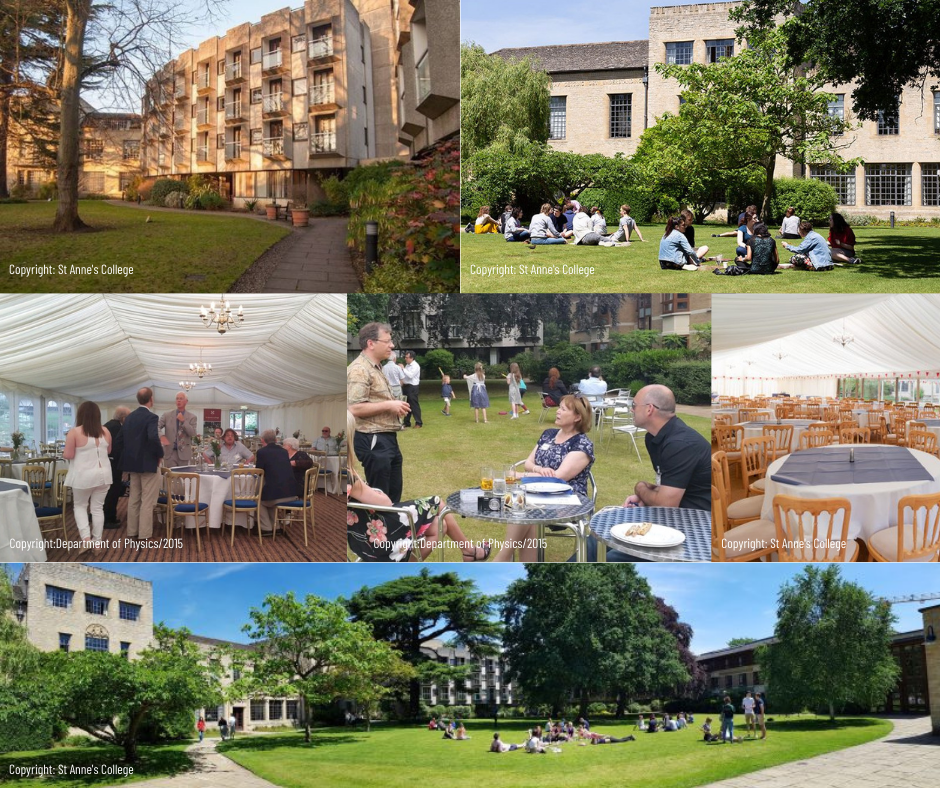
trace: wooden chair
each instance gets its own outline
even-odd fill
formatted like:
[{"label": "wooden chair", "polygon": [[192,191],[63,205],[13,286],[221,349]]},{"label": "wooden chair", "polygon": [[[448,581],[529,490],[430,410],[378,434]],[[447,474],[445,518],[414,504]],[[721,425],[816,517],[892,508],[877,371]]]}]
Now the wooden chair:
[{"label": "wooden chair", "polygon": [[775,415],[770,412],[766,409],[762,410],[757,410],[753,419],[753,421],[764,422],[769,422],[774,420]]},{"label": "wooden chair", "polygon": [[867,424],[871,434],[871,438],[872,442],[882,443],[884,440],[883,423],[884,419],[880,411],[872,411],[867,414]]},{"label": "wooden chair", "polygon": [[13,479],[12,464],[12,458],[0,458],[0,479]]},{"label": "wooden chair", "polygon": [[158,493],[157,501],[153,510],[154,514],[159,518],[159,522],[167,528],[167,535],[169,536],[167,509],[168,496],[166,475],[170,470],[161,464],[158,469],[160,476],[160,489]]},{"label": "wooden chair", "polygon": [[907,433],[908,421],[913,420],[908,417],[908,414],[899,413],[893,418],[894,434],[894,440],[890,442],[900,446],[907,446]]},{"label": "wooden chair", "polygon": [[737,501],[731,502],[731,478],[726,453],[722,451],[717,451],[712,456],[712,483],[722,490],[724,510],[728,527],[735,527],[760,518],[760,514],[763,503],[763,496],[746,497]]},{"label": "wooden chair", "polygon": [[60,469],[56,474],[53,485],[52,492],[53,501],[51,506],[36,505],[36,516],[40,526],[40,533],[46,533],[43,529],[43,525],[51,525],[51,531],[55,531],[60,526],[64,537],[67,541],[66,515],[67,499],[68,490],[65,485],[65,480],[68,470]]},{"label": "wooden chair", "polygon": [[46,488],[46,468],[42,465],[28,464],[23,467],[23,475],[22,479],[27,483],[34,504],[37,508],[42,505],[44,499]]},{"label": "wooden chair", "polygon": [[775,445],[772,437],[762,436],[761,437],[745,438],[742,443],[742,483],[746,496],[750,495],[749,485],[752,478],[763,479],[766,474],[767,468],[772,459]]},{"label": "wooden chair", "polygon": [[883,414],[880,418],[881,424],[882,439],[885,444],[892,445],[897,445],[897,437],[896,433],[892,433],[886,417]]},{"label": "wooden chair", "polygon": [[716,427],[721,426],[731,426],[732,418],[730,414],[715,414],[712,418],[711,438],[712,444],[716,443]]},{"label": "wooden chair", "polygon": [[249,518],[249,532],[250,530],[250,518],[254,518],[258,530],[259,544],[262,544],[261,520],[260,515],[261,500],[264,478],[264,470],[256,468],[251,469],[236,469],[231,472],[231,479],[232,497],[223,502],[223,515],[226,510],[231,510],[231,530],[230,546],[234,546],[235,519],[236,513],[245,513]]},{"label": "wooden chair", "polygon": [[871,442],[870,437],[870,430],[866,427],[859,427],[855,426],[840,429],[839,436],[839,444],[856,444],[861,443],[868,444]]},{"label": "wooden chair", "polygon": [[831,431],[830,426],[827,422],[821,421],[816,421],[808,425],[806,429],[808,431]]},{"label": "wooden chair", "polygon": [[279,524],[288,525],[298,522],[302,524],[305,546],[308,546],[307,528],[308,520],[312,532],[314,532],[314,498],[317,487],[319,466],[315,464],[305,472],[304,481],[304,495],[302,499],[277,505],[275,513],[274,529],[272,538],[276,540],[277,529]]},{"label": "wooden chair", "polygon": [[755,408],[739,408],[738,413],[738,423],[741,424],[751,421],[756,421],[758,410]]},{"label": "wooden chair", "polygon": [[[908,432],[908,440],[907,444],[909,448],[925,452],[937,456],[937,442],[936,435],[932,432],[926,429],[919,429],[911,427]],[[912,425],[916,423],[912,421]]]},{"label": "wooden chair", "polygon": [[[754,520],[730,529],[727,526],[726,514],[724,504],[724,492],[713,483],[711,487],[712,499],[712,560],[723,562],[743,562],[757,560],[776,551],[771,546],[774,535],[774,524],[770,521]],[[749,548],[754,542],[759,545],[756,550]],[[733,534],[728,536],[729,531]]]},{"label": "wooden chair", "polygon": [[723,451],[729,464],[741,464],[741,444],[744,434],[744,428],[740,425],[715,426],[716,444],[718,451]]},{"label": "wooden chair", "polygon": [[767,425],[762,427],[762,432],[763,436],[773,438],[775,445],[773,459],[777,459],[791,452],[792,439],[794,429],[792,425]]},{"label": "wooden chair", "polygon": [[898,525],[877,532],[866,540],[870,554],[875,561],[884,562],[940,561],[940,493],[919,496],[905,496],[898,502]]},{"label": "wooden chair", "polygon": [[170,537],[176,524],[176,517],[180,518],[180,526],[183,532],[187,530],[185,521],[187,517],[193,517],[195,521],[195,528],[197,543],[197,553],[201,553],[200,524],[200,517],[204,520],[207,536],[209,540],[209,504],[199,500],[200,478],[199,473],[194,473],[167,471],[165,478],[168,495],[167,511],[168,515],[167,530],[167,536]]},{"label": "wooden chair", "polygon": [[30,460],[29,464],[33,466],[39,465],[45,468],[46,471],[44,487],[45,491],[51,493],[55,477],[56,459],[54,456],[42,456]]},{"label": "wooden chair", "polygon": [[[851,514],[851,503],[844,498],[806,499],[793,496],[777,495],[773,500],[774,517],[779,561],[784,562],[844,562],[848,554],[848,561],[856,561],[858,557],[858,542],[847,540]],[[818,546],[821,542],[836,545],[831,547]]]},{"label": "wooden chair", "polygon": [[827,430],[806,430],[801,434],[797,450],[827,446],[831,445],[834,437],[833,433]]}]

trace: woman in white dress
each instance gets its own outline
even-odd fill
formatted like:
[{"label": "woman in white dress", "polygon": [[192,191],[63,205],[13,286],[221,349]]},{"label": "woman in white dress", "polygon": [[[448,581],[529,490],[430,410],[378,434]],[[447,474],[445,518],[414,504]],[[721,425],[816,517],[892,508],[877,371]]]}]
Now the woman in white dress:
[{"label": "woman in white dress", "polygon": [[[67,434],[63,457],[71,461],[65,481],[66,486],[71,487],[73,492],[74,516],[82,541],[84,550],[88,550],[101,542],[104,523],[103,503],[112,481],[112,474],[109,456],[112,438],[107,428],[102,425],[100,408],[95,402],[85,401],[78,407],[76,425]],[[89,509],[91,524],[89,529]]]}]

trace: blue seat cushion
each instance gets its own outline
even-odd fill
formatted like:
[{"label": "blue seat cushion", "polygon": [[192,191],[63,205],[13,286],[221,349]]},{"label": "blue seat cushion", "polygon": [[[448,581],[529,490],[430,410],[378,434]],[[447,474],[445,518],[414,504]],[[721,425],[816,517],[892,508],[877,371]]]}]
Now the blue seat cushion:
[{"label": "blue seat cushion", "polygon": [[37,518],[51,517],[61,515],[63,510],[59,507],[36,507],[35,511]]},{"label": "blue seat cushion", "polygon": [[51,489],[52,485],[52,482],[50,481],[46,481],[44,485],[46,489]]},{"label": "blue seat cushion", "polygon": [[306,503],[302,500],[298,499],[298,500],[280,504],[278,504],[278,508],[306,508],[311,504]]},{"label": "blue seat cushion", "polygon": [[[234,508],[239,509],[253,509],[257,508],[257,504],[253,501],[243,500],[239,500],[235,502]],[[233,503],[232,499],[224,500],[224,506],[231,508],[233,507]]]},{"label": "blue seat cushion", "polygon": [[175,513],[195,513],[197,505],[200,512],[208,509],[208,503],[200,502],[197,504],[177,504],[173,506]]}]

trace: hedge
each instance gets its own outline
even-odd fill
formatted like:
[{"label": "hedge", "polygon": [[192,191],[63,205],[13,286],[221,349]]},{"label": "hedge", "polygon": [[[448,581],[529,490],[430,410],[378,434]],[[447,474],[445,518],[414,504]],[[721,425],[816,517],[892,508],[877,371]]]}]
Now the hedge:
[{"label": "hedge", "polygon": [[23,689],[11,687],[0,687],[0,753],[46,749],[52,745],[55,733],[57,718],[52,704],[44,702],[34,689]]},{"label": "hedge", "polygon": [[793,206],[801,219],[809,220],[817,226],[828,226],[828,216],[836,210],[837,196],[832,186],[816,179],[808,178],[779,178],[774,180],[774,189],[770,203],[771,217],[764,217],[764,221],[781,222],[788,206]]},{"label": "hedge", "polygon": [[181,181],[162,178],[155,181],[150,193],[150,203],[156,206],[164,206],[166,197],[171,193],[176,192],[181,192],[186,195],[189,190],[187,184]]},{"label": "hedge", "polygon": [[665,385],[673,391],[679,403],[696,405],[706,405],[710,403],[711,397],[711,363],[707,361],[690,360],[671,363],[661,374],[656,376],[655,382]]}]

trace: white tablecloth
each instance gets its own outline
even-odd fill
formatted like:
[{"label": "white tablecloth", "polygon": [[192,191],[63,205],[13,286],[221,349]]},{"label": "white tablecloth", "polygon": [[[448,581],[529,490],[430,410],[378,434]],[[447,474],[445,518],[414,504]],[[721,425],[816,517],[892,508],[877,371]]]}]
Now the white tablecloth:
[{"label": "white tablecloth", "polygon": [[[937,439],[938,445],[940,445],[940,426],[931,426],[927,425],[925,428],[930,432],[931,432],[935,435]],[[908,432],[910,431],[912,422],[908,420],[907,427]],[[917,421],[921,421],[919,418]]]},{"label": "white tablecloth", "polygon": [[[911,449],[912,453],[934,479],[928,480],[863,484],[829,485],[792,485],[775,482],[771,477],[778,472],[787,458],[780,458],[771,464],[766,475],[764,504],[761,513],[761,519],[774,520],[772,502],[775,495],[782,494],[807,499],[816,499],[837,497],[849,499],[852,509],[848,536],[850,540],[858,537],[867,538],[878,531],[897,525],[897,509],[899,500],[905,496],[940,492],[940,458]],[[856,445],[856,457],[868,447]],[[845,451],[845,447],[833,446],[824,449]]]},{"label": "white tablecloth", "polygon": [[[41,562],[47,560],[46,553],[43,547],[34,545],[25,547],[17,542],[35,542],[43,539],[28,487],[25,482],[3,478],[0,482],[0,562]],[[14,485],[17,489],[3,489]]]},{"label": "white tablecloth", "polygon": [[[210,528],[217,529],[222,528],[223,514],[225,514],[225,525],[231,525],[231,509],[224,513],[223,508],[224,501],[231,498],[231,479],[211,474],[202,473],[200,477],[199,501],[210,504],[208,516]],[[249,524],[248,515],[244,513],[236,513],[235,523],[246,528]],[[191,516],[186,518],[186,527],[192,529],[195,525],[195,518]],[[182,472],[193,472],[180,470]]]},{"label": "white tablecloth", "polygon": [[[715,409],[712,411],[713,415],[717,414],[726,415],[732,415],[731,423],[736,425],[739,421],[737,408],[733,409],[726,408],[724,409]],[[768,414],[771,419],[775,421],[776,419],[776,412],[772,409],[757,409],[757,413]]]},{"label": "white tablecloth", "polygon": [[319,464],[321,470],[329,470],[330,476],[320,476],[317,485],[318,487],[320,481],[323,481],[325,493],[339,494],[340,490],[340,480],[339,476],[340,464],[340,458],[337,456],[324,456],[310,455],[314,462]]},{"label": "white tablecloth", "polygon": [[[12,464],[12,472],[15,479],[22,480],[24,468],[32,462],[28,461],[24,462],[18,461]],[[69,468],[69,461],[59,458],[57,458],[55,466],[55,471]],[[47,481],[54,481],[54,478],[48,478]]]},{"label": "white tablecloth", "polygon": [[[793,426],[793,431],[790,446],[791,451],[795,451],[799,446],[800,435],[808,428],[802,424],[793,424],[794,420],[804,422],[807,420],[795,420],[783,419],[780,424]],[[763,434],[763,425],[761,426],[744,426],[744,438],[761,437]],[[776,420],[767,423],[768,426],[777,424]]]}]

